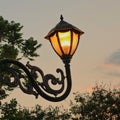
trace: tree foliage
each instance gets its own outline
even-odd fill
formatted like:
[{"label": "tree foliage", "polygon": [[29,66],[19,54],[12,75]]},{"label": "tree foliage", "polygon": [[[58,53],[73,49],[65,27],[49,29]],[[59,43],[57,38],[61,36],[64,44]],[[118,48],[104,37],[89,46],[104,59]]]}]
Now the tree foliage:
[{"label": "tree foliage", "polygon": [[27,38],[29,39],[24,39],[22,35],[24,34],[22,33],[21,32],[21,31],[23,27],[20,23],[17,23],[13,21],[9,22],[10,21],[6,20],[1,16],[0,17],[0,59],[7,58],[20,59],[24,57],[29,59],[32,60],[33,60],[33,57],[35,57],[39,56],[36,51],[41,45],[40,43],[39,45],[36,39],[35,41],[33,37]]},{"label": "tree foliage", "polygon": [[58,106],[55,107],[49,106],[47,108],[43,109],[40,105],[36,105],[33,109],[30,110],[26,108],[22,108],[17,102],[16,99],[11,100],[10,103],[5,103],[0,106],[1,110],[1,120],[29,120],[27,119],[32,120],[119,120],[120,118],[120,90],[118,89],[112,89],[114,90],[109,89],[105,89],[105,86],[101,85],[100,86],[96,85],[91,93],[80,94],[79,92],[77,93],[75,93],[74,102],[72,100],[69,107],[71,107],[68,109],[64,108],[60,109],[62,108]]},{"label": "tree foliage", "polygon": [[102,85],[98,86],[97,84],[93,89],[92,93],[88,94],[84,94],[82,95],[78,93],[75,94],[75,102],[77,103],[71,105],[71,109],[70,110],[74,116],[78,115],[80,119],[74,119],[77,120],[81,119],[79,120],[119,120],[120,118],[120,90],[114,89],[115,90],[108,89],[110,90],[104,89],[106,88]]},{"label": "tree foliage", "polygon": [[[20,23],[15,23],[17,22],[5,20],[1,15],[0,17],[0,59],[9,58],[17,60],[21,60],[22,58],[26,58],[30,60],[34,60],[34,56],[35,57],[39,56],[37,52],[38,48],[40,48],[41,44],[40,45],[37,41],[36,39],[35,41],[33,37],[27,38],[29,39],[24,39],[23,37],[23,33],[21,33],[21,31],[23,27]],[[6,95],[5,91],[10,90],[8,91],[12,90],[11,88],[5,85],[4,84],[1,77],[0,78],[0,99],[6,98],[7,94]],[[3,71],[4,68],[7,68],[8,65],[4,66],[6,65],[0,65],[0,74],[1,76],[5,75]]]},{"label": "tree foliage", "polygon": [[69,117],[68,113],[64,114],[66,113],[63,114],[62,111],[61,113],[59,107],[54,107],[50,106],[44,109],[41,109],[43,108],[39,105],[37,105],[32,109],[30,110],[26,108],[22,108],[18,103],[16,100],[17,99],[13,99],[9,102],[11,103],[4,103],[4,104],[0,106],[1,110],[1,116],[0,120],[65,120],[69,119],[70,115]]}]

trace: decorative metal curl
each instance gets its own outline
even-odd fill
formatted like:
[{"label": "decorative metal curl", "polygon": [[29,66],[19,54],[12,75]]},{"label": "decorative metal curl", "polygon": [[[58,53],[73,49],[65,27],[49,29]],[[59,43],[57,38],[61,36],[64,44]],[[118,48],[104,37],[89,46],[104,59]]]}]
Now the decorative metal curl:
[{"label": "decorative metal curl", "polygon": [[[33,89],[33,85],[32,87],[30,80],[29,82],[29,72],[25,66],[21,63],[17,61],[10,59],[4,59],[0,61],[0,82],[2,85],[6,85],[11,88],[18,87],[24,92],[24,93],[29,94],[35,95],[36,99],[38,97],[38,93]],[[23,79],[24,81],[24,82],[22,81]]]},{"label": "decorative metal curl", "polygon": [[[50,94],[54,94],[52,95],[56,96],[61,93],[63,92],[64,88],[64,81],[65,77],[63,71],[61,69],[57,69],[56,72],[59,73],[60,73],[61,77],[61,79],[57,78],[53,75],[52,74],[48,74],[44,75],[43,71],[39,68],[35,66],[31,66],[29,63],[28,61],[26,65],[31,71],[31,75],[35,77],[35,75],[37,79],[37,72],[40,74],[42,78],[42,82],[38,82],[37,80],[39,87],[40,87],[45,91]],[[51,84],[54,85],[61,85],[61,88],[57,90],[56,90],[52,88],[51,87],[49,83],[50,80],[51,82]]]},{"label": "decorative metal curl", "polygon": [[[28,61],[26,65],[26,66],[19,62],[15,60],[11,59],[2,59],[4,60],[0,60],[0,75],[0,81],[4,83],[4,84],[9,86],[10,87],[15,87],[19,86],[22,91],[27,94],[32,94],[36,96],[36,98],[40,95],[44,98],[50,101],[56,102],[60,101],[64,99],[69,95],[71,88],[71,80],[70,67],[69,63],[66,62],[65,65],[66,77],[64,75],[63,71],[61,69],[57,69],[56,72],[60,74],[61,78],[60,79],[51,74],[48,74],[44,75],[43,71],[39,68],[35,66],[30,65]],[[52,84],[54,86],[59,85],[60,87],[56,89],[52,88]],[[40,75],[42,79],[42,81],[38,81],[39,76],[37,75]],[[22,80],[24,80],[27,82],[22,82]],[[65,82],[65,77],[66,79],[66,81]],[[2,66],[5,65],[5,67]],[[1,68],[5,68],[3,69],[1,69]],[[51,82],[51,85],[50,83]]]}]

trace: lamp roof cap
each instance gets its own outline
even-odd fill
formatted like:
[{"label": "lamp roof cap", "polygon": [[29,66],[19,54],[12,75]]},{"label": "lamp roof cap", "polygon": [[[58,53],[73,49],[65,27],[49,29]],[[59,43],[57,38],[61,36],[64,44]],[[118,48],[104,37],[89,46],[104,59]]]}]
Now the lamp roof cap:
[{"label": "lamp roof cap", "polygon": [[78,28],[67,22],[62,19],[64,19],[62,15],[61,15],[60,19],[62,20],[52,29],[50,31],[47,36],[45,36],[46,39],[50,39],[48,38],[55,33],[57,31],[62,31],[69,30],[73,30],[77,32],[81,35],[85,33]]}]

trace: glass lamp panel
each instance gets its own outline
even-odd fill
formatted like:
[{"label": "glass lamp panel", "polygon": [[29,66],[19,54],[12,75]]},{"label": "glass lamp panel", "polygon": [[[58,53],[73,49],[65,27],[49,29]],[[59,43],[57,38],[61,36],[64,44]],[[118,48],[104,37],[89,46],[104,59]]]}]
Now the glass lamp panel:
[{"label": "glass lamp panel", "polygon": [[78,34],[74,32],[73,31],[73,36],[72,47],[70,55],[73,55],[77,47],[79,41]]},{"label": "glass lamp panel", "polygon": [[67,55],[69,54],[71,42],[71,32],[69,31],[65,32],[58,32],[58,34],[61,46],[64,54]]},{"label": "glass lamp panel", "polygon": [[60,48],[60,46],[58,42],[58,40],[56,34],[54,34],[54,35],[50,37],[50,39],[52,46],[59,56],[62,56],[62,52]]}]

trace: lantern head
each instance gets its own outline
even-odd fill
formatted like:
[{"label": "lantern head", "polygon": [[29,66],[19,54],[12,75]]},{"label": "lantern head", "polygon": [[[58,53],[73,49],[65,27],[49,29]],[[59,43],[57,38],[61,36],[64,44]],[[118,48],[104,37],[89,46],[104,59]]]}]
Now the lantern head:
[{"label": "lantern head", "polygon": [[58,55],[63,61],[64,62],[70,62],[70,61],[78,46],[80,38],[80,34],[81,36],[84,32],[79,29],[76,27],[70,24],[63,20],[62,14],[61,16],[61,21],[51,30],[50,31],[46,37],[45,38],[49,40],[53,48]]}]

